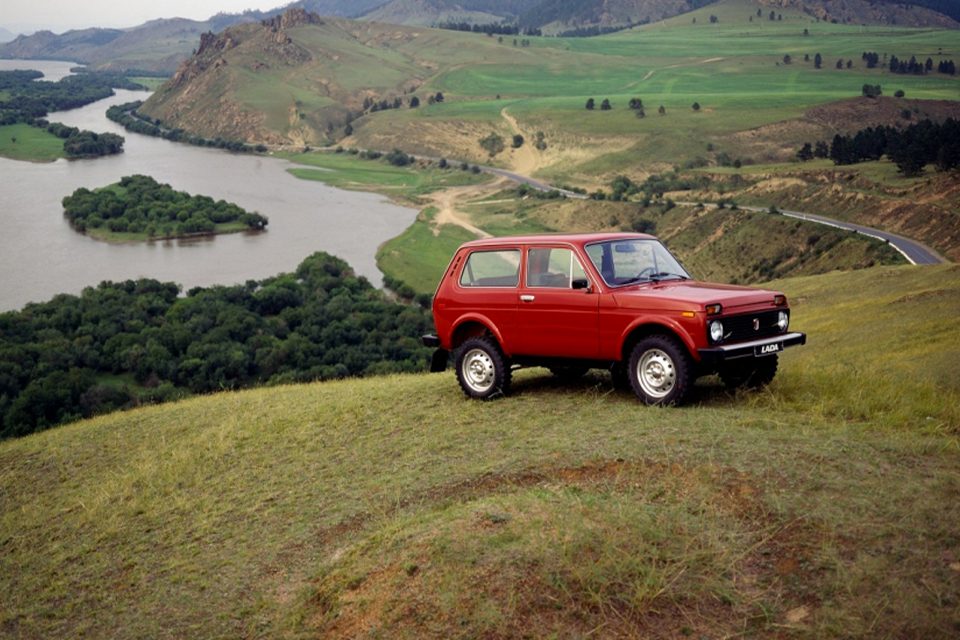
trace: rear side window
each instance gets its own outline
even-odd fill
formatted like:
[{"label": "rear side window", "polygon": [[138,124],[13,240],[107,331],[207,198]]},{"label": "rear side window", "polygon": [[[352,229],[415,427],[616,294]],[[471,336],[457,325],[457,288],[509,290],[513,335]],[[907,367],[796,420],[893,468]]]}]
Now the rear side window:
[{"label": "rear side window", "polygon": [[494,250],[492,251],[477,251],[470,254],[461,274],[460,285],[464,287],[517,287],[519,280],[520,250]]},{"label": "rear side window", "polygon": [[564,248],[533,248],[528,251],[527,287],[572,288],[573,280],[586,279],[586,275],[579,261],[570,249]]}]

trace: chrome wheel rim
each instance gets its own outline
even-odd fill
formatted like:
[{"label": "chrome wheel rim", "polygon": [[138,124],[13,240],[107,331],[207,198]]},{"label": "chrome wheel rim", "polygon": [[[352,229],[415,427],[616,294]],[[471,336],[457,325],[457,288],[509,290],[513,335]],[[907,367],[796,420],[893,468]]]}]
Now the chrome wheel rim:
[{"label": "chrome wheel rim", "polygon": [[660,399],[666,397],[673,389],[676,383],[676,367],[670,356],[660,349],[652,349],[645,352],[638,362],[636,374],[641,388],[645,394],[652,398]]},{"label": "chrome wheel rim", "polygon": [[483,393],[487,391],[493,386],[495,377],[495,369],[493,360],[487,352],[481,349],[473,349],[466,353],[462,361],[461,371],[464,382],[470,389],[478,393]]}]

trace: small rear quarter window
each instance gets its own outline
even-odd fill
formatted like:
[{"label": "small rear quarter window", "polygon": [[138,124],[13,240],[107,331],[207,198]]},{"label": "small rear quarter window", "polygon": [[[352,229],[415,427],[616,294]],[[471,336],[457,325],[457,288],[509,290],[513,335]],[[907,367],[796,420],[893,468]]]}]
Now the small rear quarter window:
[{"label": "small rear quarter window", "polygon": [[517,287],[519,281],[520,251],[515,249],[505,250],[476,251],[471,253],[467,260],[460,277],[460,285],[464,287]]}]

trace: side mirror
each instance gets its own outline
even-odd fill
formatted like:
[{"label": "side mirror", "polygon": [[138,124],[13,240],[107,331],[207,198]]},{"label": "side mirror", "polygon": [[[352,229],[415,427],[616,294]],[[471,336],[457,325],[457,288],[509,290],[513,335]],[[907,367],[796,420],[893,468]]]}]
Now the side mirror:
[{"label": "side mirror", "polygon": [[588,279],[584,278],[572,279],[571,285],[572,289],[577,290],[584,290],[584,289],[589,291],[590,287],[590,283]]}]

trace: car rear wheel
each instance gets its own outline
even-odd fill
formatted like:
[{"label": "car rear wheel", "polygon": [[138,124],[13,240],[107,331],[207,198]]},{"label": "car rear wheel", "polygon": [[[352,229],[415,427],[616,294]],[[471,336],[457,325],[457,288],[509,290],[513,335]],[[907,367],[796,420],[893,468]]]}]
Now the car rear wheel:
[{"label": "car rear wheel", "polygon": [[691,361],[684,347],[671,337],[663,335],[654,335],[641,339],[631,350],[627,372],[630,384],[635,394],[648,405],[677,405],[682,403],[688,394],[693,381]]},{"label": "car rear wheel", "polygon": [[505,394],[511,381],[511,370],[501,350],[494,340],[486,337],[473,337],[463,342],[457,352],[456,371],[458,381],[465,394],[472,398],[489,399]]}]

